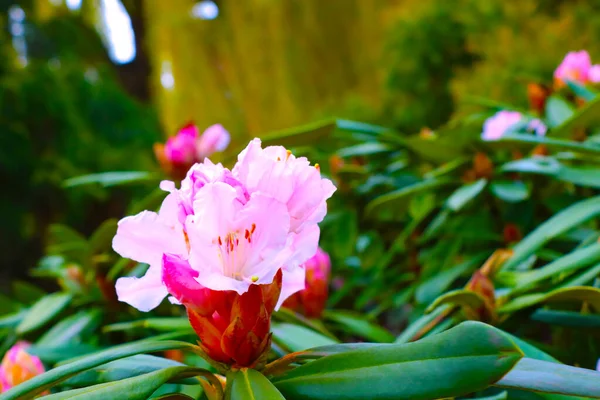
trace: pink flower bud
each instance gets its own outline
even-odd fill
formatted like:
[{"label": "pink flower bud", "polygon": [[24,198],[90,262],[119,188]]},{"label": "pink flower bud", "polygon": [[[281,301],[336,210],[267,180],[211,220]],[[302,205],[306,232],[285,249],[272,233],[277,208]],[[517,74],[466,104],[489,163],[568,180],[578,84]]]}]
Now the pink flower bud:
[{"label": "pink flower bud", "polygon": [[590,56],[587,51],[582,50],[577,52],[569,52],[554,72],[554,76],[555,86],[558,88],[565,86],[567,81],[573,81],[577,83],[584,84],[588,83],[590,80],[590,71],[592,67]]},{"label": "pink flower bud", "polygon": [[331,267],[330,256],[319,247],[316,254],[303,265],[306,271],[305,286],[306,288],[296,293],[286,300],[284,306],[301,312],[306,316],[310,318],[319,318],[325,308],[328,296],[328,290]]},{"label": "pink flower bud", "polygon": [[10,348],[2,360],[0,367],[0,392],[4,392],[15,386],[20,384],[36,376],[45,372],[44,366],[38,357],[29,354],[26,350],[30,345],[26,342],[20,341]]}]

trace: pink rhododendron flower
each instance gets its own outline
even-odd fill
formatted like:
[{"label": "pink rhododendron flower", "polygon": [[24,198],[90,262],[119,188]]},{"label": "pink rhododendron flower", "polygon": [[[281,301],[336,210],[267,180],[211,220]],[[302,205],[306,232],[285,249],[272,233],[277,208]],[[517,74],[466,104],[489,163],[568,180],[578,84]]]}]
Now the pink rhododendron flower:
[{"label": "pink rhododendron flower", "polygon": [[[511,128],[525,119],[521,113],[514,111],[503,111],[498,112],[493,116],[486,120],[483,127],[483,131],[481,136],[483,140],[498,140]],[[540,119],[532,119],[527,126],[527,130],[533,132],[538,135],[542,136],[546,134],[547,128]]]},{"label": "pink rhododendron flower", "polygon": [[[163,181],[160,187],[168,193],[158,213],[146,211],[120,221],[112,247],[121,255],[150,265],[145,276],[120,278],[116,286],[119,299],[143,311],[155,308],[170,293],[172,302],[185,305],[192,324],[204,343],[212,343],[216,346],[217,340],[251,340],[244,336],[226,335],[228,327],[236,321],[242,311],[231,309],[242,299],[259,299],[267,305],[260,313],[261,322],[291,294],[304,288],[305,270],[301,265],[316,253],[319,239],[319,224],[326,212],[326,201],[335,189],[330,181],[321,178],[319,169],[310,165],[305,158],[295,158],[283,148],[262,148],[256,138],[241,155],[240,159],[232,171],[207,159],[191,168],[178,190],[173,182]],[[256,349],[242,354],[230,346],[225,355],[211,348],[212,355],[222,361],[246,364],[256,361]],[[257,326],[258,322],[247,315],[243,322],[245,327]],[[281,185],[282,194],[274,185]],[[242,157],[249,153],[254,157]]]},{"label": "pink rhododendron flower", "polygon": [[600,65],[596,64],[591,67],[589,71],[588,77],[590,82],[595,83],[596,83],[600,82]]},{"label": "pink rhododendron flower", "polygon": [[554,79],[557,87],[561,87],[565,85],[568,80],[582,84],[600,82],[600,65],[592,65],[588,51],[583,50],[576,52],[569,52],[554,72]]},{"label": "pink rhododendron flower", "polygon": [[169,138],[165,144],[155,144],[155,154],[164,170],[176,178],[181,179],[189,168],[196,162],[201,162],[214,153],[222,151],[226,149],[230,141],[230,134],[219,124],[208,127],[201,135],[196,125],[190,123],[179,130],[176,136]]},{"label": "pink rhododendron flower", "polygon": [[10,348],[4,356],[0,365],[0,393],[5,391],[36,376],[45,372],[44,366],[38,357],[29,354],[26,350],[30,346],[28,342],[20,341]]},{"label": "pink rhododendron flower", "polygon": [[325,307],[328,296],[328,291],[331,268],[331,261],[329,256],[326,252],[319,248],[316,254],[305,263],[304,267],[306,271],[305,284],[305,288],[289,297],[283,305],[292,309],[302,312],[306,316],[310,318],[316,318],[320,317]]}]

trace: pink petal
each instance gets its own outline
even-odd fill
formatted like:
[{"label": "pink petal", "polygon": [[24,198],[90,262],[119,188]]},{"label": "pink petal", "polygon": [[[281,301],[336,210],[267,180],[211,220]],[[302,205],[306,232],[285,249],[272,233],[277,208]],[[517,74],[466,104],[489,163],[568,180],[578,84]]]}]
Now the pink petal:
[{"label": "pink petal", "polygon": [[116,283],[116,289],[118,300],[127,303],[141,311],[146,312],[156,308],[168,294],[166,287],[162,284],[160,265],[151,265],[145,275],[141,278],[133,277],[123,277],[118,279]]},{"label": "pink petal", "polygon": [[198,272],[192,269],[187,260],[175,255],[165,254],[163,257],[163,270],[162,279],[169,293],[176,298],[179,303],[192,308],[198,313],[204,316],[210,316],[215,311],[215,307],[212,303],[211,296],[211,290],[201,286],[194,278],[198,277]]},{"label": "pink petal", "polygon": [[284,301],[295,293],[305,289],[305,278],[306,272],[304,268],[300,266],[289,269],[282,269],[283,273],[282,288],[280,296],[276,306],[274,310],[279,310]]},{"label": "pink petal", "polygon": [[207,157],[216,152],[220,152],[225,150],[229,144],[230,140],[230,134],[221,124],[215,124],[206,129],[198,141],[197,146],[198,155],[200,159]]}]

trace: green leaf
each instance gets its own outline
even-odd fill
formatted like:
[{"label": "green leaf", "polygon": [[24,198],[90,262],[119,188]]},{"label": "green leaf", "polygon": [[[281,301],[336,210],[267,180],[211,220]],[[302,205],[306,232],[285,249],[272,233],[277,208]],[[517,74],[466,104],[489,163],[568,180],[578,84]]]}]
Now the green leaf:
[{"label": "green leaf", "polygon": [[402,344],[410,342],[420,331],[439,319],[443,314],[447,312],[450,307],[449,305],[444,305],[437,308],[432,312],[428,314],[423,315],[416,320],[407,327],[396,339],[395,344]]},{"label": "green leaf", "polygon": [[345,332],[365,338],[375,342],[386,343],[392,343],[396,338],[386,329],[368,321],[363,316],[345,311],[331,311],[325,311],[324,316],[325,318],[335,322],[344,327]]},{"label": "green leaf", "polygon": [[523,182],[519,181],[493,181],[490,186],[491,192],[498,198],[504,201],[512,203],[520,202],[525,200],[529,198],[530,194],[530,190]]},{"label": "green leaf", "polygon": [[16,329],[17,334],[23,335],[43,326],[57,315],[68,306],[72,298],[70,294],[57,292],[41,298],[30,308],[27,314]]},{"label": "green leaf", "polygon": [[454,180],[442,178],[443,179],[431,179],[407,186],[400,189],[378,197],[369,202],[366,207],[366,213],[369,214],[382,207],[393,207],[396,212],[401,215],[403,211],[408,205],[411,196],[415,194],[435,190],[445,186],[455,184]]},{"label": "green leaf", "polygon": [[99,309],[92,309],[90,310],[83,310],[75,314],[68,317],[56,324],[48,331],[36,342],[36,346],[43,347],[54,347],[65,346],[72,342],[80,342],[84,339],[84,335],[91,332],[100,324],[101,312]]},{"label": "green leaf", "polygon": [[577,249],[540,268],[530,271],[521,272],[511,271],[504,271],[499,273],[497,277],[500,282],[515,285],[516,289],[528,287],[535,283],[551,278],[556,278],[563,274],[572,272],[598,262],[600,259],[600,243],[596,242],[588,246]]},{"label": "green leaf", "polygon": [[446,202],[446,207],[453,211],[457,212],[462,209],[465,205],[471,201],[481,193],[485,187],[487,183],[487,179],[481,179],[477,181],[470,184],[465,185],[459,188],[454,192],[449,197]]},{"label": "green leaf", "polygon": [[337,155],[344,158],[351,157],[361,156],[365,156],[387,152],[391,150],[390,146],[382,143],[376,142],[366,142],[368,143],[363,143],[353,146],[344,148],[337,151]]},{"label": "green leaf", "polygon": [[145,400],[162,385],[172,380],[182,377],[191,377],[201,373],[209,372],[203,369],[184,366],[179,366],[159,370],[139,376],[121,380],[63,392],[44,397],[48,400],[64,400],[68,399],[77,400],[103,400],[107,399],[134,400]]},{"label": "green leaf", "polygon": [[114,347],[110,349],[80,358],[72,362],[59,366],[33,378],[17,386],[12,388],[0,395],[0,400],[26,400],[79,373],[112,361],[142,353],[146,353],[159,352],[174,349],[179,349],[192,348],[193,344],[177,341],[151,341],[144,340]]},{"label": "green leaf", "polygon": [[285,323],[278,324],[274,323],[272,327],[273,335],[273,339],[276,343],[285,347],[293,352],[300,351],[315,347],[338,343],[331,338],[304,327]]},{"label": "green leaf", "polygon": [[261,135],[263,146],[280,145],[287,147],[295,147],[305,145],[311,145],[330,136],[336,128],[335,120],[328,119],[330,120],[320,121],[279,131],[263,135]]},{"label": "green leaf", "polygon": [[597,96],[597,93],[591,90],[587,87],[577,82],[570,80],[566,81],[567,86],[571,89],[576,96],[587,101],[592,100]]},{"label": "green leaf", "polygon": [[136,183],[156,181],[160,179],[160,177],[149,172],[143,171],[116,171],[114,172],[109,172],[86,175],[70,178],[63,182],[63,187],[67,188],[92,184],[98,184],[104,187],[108,187]]},{"label": "green leaf", "polygon": [[479,255],[452,267],[441,271],[435,274],[418,286],[415,293],[415,298],[419,304],[429,304],[450,287],[454,281],[464,274],[471,272],[486,259],[489,254],[487,252],[483,255]]},{"label": "green leaf", "polygon": [[159,331],[169,332],[181,330],[191,330],[191,326],[189,321],[187,318],[175,317],[157,317],[155,318],[150,318],[141,320],[117,323],[105,326],[102,331],[106,333],[117,331],[125,331],[137,328],[144,328]]},{"label": "green leaf", "polygon": [[230,390],[228,394],[228,399],[235,400],[286,400],[273,384],[263,375],[258,371],[244,368],[227,375],[227,380],[232,380]]},{"label": "green leaf", "polygon": [[[546,101],[546,108],[545,112],[547,125],[551,128],[554,128],[564,123],[572,117],[575,111],[571,105],[565,100],[561,97],[557,95],[551,95]],[[555,130],[552,130],[551,134],[558,136],[562,135],[557,134]]]},{"label": "green leaf", "polygon": [[517,346],[500,331],[487,325],[475,322],[465,322],[457,327],[414,343],[406,344],[384,344],[361,350],[356,350],[324,357],[292,370],[275,381],[275,385],[288,399],[301,398],[336,400],[365,399],[433,399],[457,396],[482,390],[497,381],[509,371],[523,355]]},{"label": "green leaf", "polygon": [[91,250],[93,254],[111,249],[112,244],[112,240],[116,233],[117,229],[117,219],[108,219],[101,224],[94,232],[90,238],[89,242]]},{"label": "green leaf", "polygon": [[107,363],[95,368],[79,374],[65,381],[64,385],[68,387],[83,387],[120,380],[156,371],[161,369],[178,366],[182,366],[183,364],[169,359],[145,354],[139,354],[133,356],[124,358]]},{"label": "green leaf", "polygon": [[426,310],[426,312],[430,312],[442,305],[450,304],[451,305],[455,305],[465,309],[472,314],[476,314],[482,307],[488,311],[486,307],[486,302],[483,296],[478,293],[471,291],[462,289],[460,290],[455,290],[444,294],[435,300]]},{"label": "green leaf", "polygon": [[514,268],[549,241],[567,231],[599,215],[600,215],[600,196],[596,196],[579,202],[572,205],[558,213],[539,226],[522,240],[514,247],[514,254],[502,267],[503,270],[510,270]]},{"label": "green leaf", "polygon": [[548,323],[548,324],[562,326],[578,328],[600,328],[600,316],[591,314],[582,314],[578,312],[546,309],[537,309],[529,318],[534,321]]},{"label": "green leaf", "polygon": [[1,318],[0,316],[0,328],[14,327],[18,325],[28,313],[28,310],[20,310],[20,311],[2,316]]},{"label": "green leaf", "polygon": [[598,124],[600,120],[598,116],[600,109],[600,96],[597,97],[586,103],[574,113],[573,113],[571,117],[564,121],[558,126],[551,130],[550,135],[557,137],[567,137],[575,128],[586,128],[594,124]]},{"label": "green leaf", "polygon": [[576,303],[581,303],[586,302],[595,308],[595,310],[600,311],[600,289],[587,286],[581,286],[579,287],[572,287],[556,289],[546,294],[540,293],[528,294],[517,298],[502,306],[498,311],[500,313],[511,313],[541,303],[547,302]]},{"label": "green leaf", "polygon": [[600,398],[600,373],[586,369],[573,367],[561,364],[527,358],[522,358],[513,369],[494,385],[504,388],[510,388],[547,393],[555,393],[567,395]]},{"label": "green leaf", "polygon": [[544,136],[540,136],[528,134],[511,133],[507,133],[499,139],[492,142],[486,142],[487,145],[494,148],[499,147],[506,147],[512,149],[518,149],[529,150],[538,145],[542,145],[553,151],[570,151],[576,153],[596,155],[600,152],[600,146],[584,142],[584,143]]},{"label": "green leaf", "polygon": [[41,297],[46,296],[46,292],[32,284],[27,282],[17,280],[13,282],[11,286],[13,295],[16,301],[27,304],[32,304],[39,300]]}]

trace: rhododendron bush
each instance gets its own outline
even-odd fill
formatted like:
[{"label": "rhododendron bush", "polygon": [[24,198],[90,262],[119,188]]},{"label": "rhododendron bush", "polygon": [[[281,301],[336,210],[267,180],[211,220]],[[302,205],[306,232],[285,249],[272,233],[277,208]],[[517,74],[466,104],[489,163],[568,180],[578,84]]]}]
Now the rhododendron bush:
[{"label": "rhododendron bush", "polygon": [[107,220],[88,238],[64,225],[52,226],[45,255],[31,275],[56,282],[62,290],[49,294],[30,284],[20,284],[2,300],[0,324],[3,358],[0,367],[0,399],[147,399],[577,399],[600,398],[598,330],[600,318],[600,192],[600,105],[598,68],[584,50],[567,54],[549,82],[530,82],[521,89],[529,95],[528,109],[478,98],[477,113],[459,116],[439,129],[409,133],[361,122],[333,119],[268,134],[247,143],[232,143],[224,126],[214,125],[203,131],[190,123],[154,150],[164,175],[157,176],[141,171],[116,172],[70,179],[70,191],[84,185],[146,185],[148,196],[135,201],[119,220]]}]

